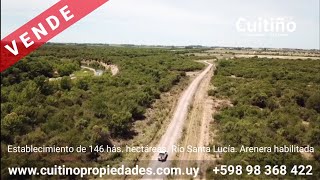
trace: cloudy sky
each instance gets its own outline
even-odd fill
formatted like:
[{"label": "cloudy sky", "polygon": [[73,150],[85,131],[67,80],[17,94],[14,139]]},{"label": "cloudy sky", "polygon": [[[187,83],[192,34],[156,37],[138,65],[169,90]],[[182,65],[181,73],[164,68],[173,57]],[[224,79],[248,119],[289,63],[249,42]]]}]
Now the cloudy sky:
[{"label": "cloudy sky", "polygon": [[[132,44],[159,45],[196,45],[219,46],[262,47],[291,48],[320,49],[319,40],[319,0],[216,0],[110,0],[110,1],[50,41],[53,42],[99,43]],[[1,38],[3,38],[58,1],[56,0],[1,0]],[[271,24],[275,18],[284,18],[285,20],[281,22],[286,26],[293,23],[297,26],[294,32],[289,32],[285,28],[285,32],[275,31],[271,33],[267,31],[259,32],[240,32],[236,25],[240,18],[247,20],[242,22],[241,27],[246,28],[260,22],[259,18]]]}]

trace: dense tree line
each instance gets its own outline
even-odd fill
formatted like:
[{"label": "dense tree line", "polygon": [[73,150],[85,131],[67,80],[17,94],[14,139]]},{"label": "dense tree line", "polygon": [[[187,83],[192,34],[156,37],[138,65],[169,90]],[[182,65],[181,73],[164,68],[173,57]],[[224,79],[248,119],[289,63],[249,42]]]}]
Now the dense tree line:
[{"label": "dense tree line", "polygon": [[[1,74],[1,168],[1,177],[8,178],[7,166],[33,166],[37,167],[54,165],[63,162],[67,165],[80,166],[90,163],[94,163],[98,155],[94,154],[79,155],[73,154],[56,155],[52,154],[11,154],[7,153],[7,145],[66,146],[112,145],[111,138],[126,138],[132,130],[132,122],[138,119],[143,119],[145,111],[162,93],[168,91],[184,77],[186,71],[198,70],[203,68],[202,64],[194,62],[178,53],[163,49],[118,48],[103,46],[61,45],[51,44],[42,47]],[[82,60],[93,60],[118,65],[120,72],[114,76],[109,73],[105,73],[101,76],[90,76],[81,78],[71,79],[69,75],[79,70]],[[49,78],[57,78],[51,82]]]},{"label": "dense tree line", "polygon": [[[298,145],[304,147],[308,145],[313,146],[316,152],[312,156],[309,161],[299,153],[225,153],[222,164],[241,164],[278,165],[309,164],[313,165],[313,176],[304,178],[316,179],[320,177],[320,113],[319,109],[320,105],[320,60],[288,60],[251,58],[247,59],[221,60],[212,82],[216,89],[210,90],[209,94],[218,98],[223,98],[231,100],[234,106],[226,108],[214,116],[216,122],[219,128],[220,143],[237,147],[241,145],[262,147],[276,145],[280,146],[287,145]],[[261,175],[261,179],[268,178]]]}]

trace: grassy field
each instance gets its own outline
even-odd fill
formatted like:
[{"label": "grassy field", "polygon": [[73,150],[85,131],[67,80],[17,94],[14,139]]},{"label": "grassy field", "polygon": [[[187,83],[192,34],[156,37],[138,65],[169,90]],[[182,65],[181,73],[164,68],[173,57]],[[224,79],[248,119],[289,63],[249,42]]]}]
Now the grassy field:
[{"label": "grassy field", "polygon": [[86,69],[82,69],[78,71],[76,71],[72,74],[74,74],[74,77],[81,78],[94,76],[94,75],[93,71],[91,71]]}]

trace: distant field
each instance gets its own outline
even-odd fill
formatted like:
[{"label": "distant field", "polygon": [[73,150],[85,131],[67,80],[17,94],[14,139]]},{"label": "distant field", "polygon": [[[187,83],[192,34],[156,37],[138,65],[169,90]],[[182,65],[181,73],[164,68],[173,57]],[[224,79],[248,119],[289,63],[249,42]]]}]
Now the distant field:
[{"label": "distant field", "polygon": [[272,49],[268,50],[258,49],[241,49],[241,50],[222,48],[219,48],[215,49],[205,50],[201,52],[196,52],[192,54],[199,57],[210,56],[214,56],[218,58],[218,59],[229,58],[249,58],[254,57],[256,56],[260,58],[289,59],[315,59],[320,60],[320,51],[318,50],[294,50]]},{"label": "distant field", "polygon": [[305,56],[297,55],[299,56],[293,55],[292,56],[286,55],[235,55],[235,57],[240,58],[251,58],[257,56],[259,58],[267,58],[272,59],[270,58],[277,59],[302,59],[304,60],[309,59],[316,60],[320,60],[320,57],[314,56]]},{"label": "distant field", "polygon": [[239,50],[233,49],[217,49],[209,50],[205,51],[205,53],[220,54],[224,54],[251,55],[261,55],[280,56],[288,56],[307,57],[316,57],[320,58],[320,51],[318,50],[295,50],[275,49],[266,49],[263,48],[259,49],[243,49]]}]

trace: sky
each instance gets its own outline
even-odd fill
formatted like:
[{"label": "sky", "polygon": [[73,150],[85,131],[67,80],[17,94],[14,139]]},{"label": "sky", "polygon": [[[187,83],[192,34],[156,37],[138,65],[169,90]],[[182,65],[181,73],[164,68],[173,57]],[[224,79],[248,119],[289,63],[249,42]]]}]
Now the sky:
[{"label": "sky", "polygon": [[[239,47],[260,47],[283,48],[320,49],[320,29],[319,0],[201,0],[111,0],[51,40],[50,42],[83,43],[129,44],[144,45],[173,45],[180,46],[193,45],[216,46]],[[1,39],[2,39],[21,26],[57,2],[59,0],[1,0]],[[260,22],[266,22],[270,24],[282,17],[281,23],[286,27],[284,31],[274,31],[270,32],[264,28],[262,31],[248,32],[250,27],[253,27]],[[242,19],[240,26],[247,31],[245,32],[239,31],[237,24],[240,20],[238,19]],[[293,32],[289,32],[288,28],[293,28],[293,23],[295,28]]]}]

